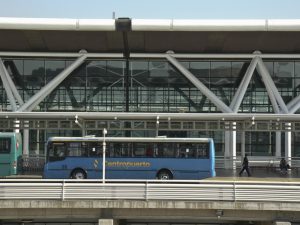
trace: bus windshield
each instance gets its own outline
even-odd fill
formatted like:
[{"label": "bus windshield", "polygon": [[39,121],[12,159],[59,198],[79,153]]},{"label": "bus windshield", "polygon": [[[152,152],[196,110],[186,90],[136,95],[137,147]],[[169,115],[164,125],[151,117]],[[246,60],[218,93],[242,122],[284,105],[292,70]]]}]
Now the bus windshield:
[{"label": "bus windshield", "polygon": [[[208,138],[106,138],[106,179],[200,179],[215,176],[214,145],[212,139]],[[79,179],[77,178],[102,179],[102,170],[103,138],[97,138],[53,137],[48,140],[47,147],[47,160],[44,169],[44,178],[66,179],[70,178]]]}]

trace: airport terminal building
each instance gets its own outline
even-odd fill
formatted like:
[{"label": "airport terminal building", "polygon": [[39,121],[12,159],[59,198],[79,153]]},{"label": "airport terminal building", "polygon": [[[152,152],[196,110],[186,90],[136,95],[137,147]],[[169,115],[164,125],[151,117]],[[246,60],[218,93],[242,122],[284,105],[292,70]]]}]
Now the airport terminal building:
[{"label": "airport terminal building", "polygon": [[212,137],[216,142],[216,156],[234,158],[246,154],[255,157],[285,157],[289,159],[300,156],[300,142],[298,130],[300,99],[300,20],[142,20],[125,18],[113,19],[54,19],[0,18],[0,108],[0,131],[9,131],[19,128],[24,138],[24,154],[44,153],[45,142],[49,136],[73,136],[92,135],[101,136],[103,127],[108,129],[108,136],[147,136],[166,135],[172,137]]}]

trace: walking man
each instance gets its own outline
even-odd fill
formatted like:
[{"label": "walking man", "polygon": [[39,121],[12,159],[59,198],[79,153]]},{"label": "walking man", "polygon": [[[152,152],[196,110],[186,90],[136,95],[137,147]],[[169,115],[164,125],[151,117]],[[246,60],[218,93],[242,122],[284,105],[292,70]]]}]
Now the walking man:
[{"label": "walking man", "polygon": [[240,177],[241,175],[244,171],[245,169],[248,175],[249,178],[251,175],[249,168],[249,162],[247,156],[247,154],[245,154],[245,158],[244,156],[241,172],[240,170],[239,175]]}]

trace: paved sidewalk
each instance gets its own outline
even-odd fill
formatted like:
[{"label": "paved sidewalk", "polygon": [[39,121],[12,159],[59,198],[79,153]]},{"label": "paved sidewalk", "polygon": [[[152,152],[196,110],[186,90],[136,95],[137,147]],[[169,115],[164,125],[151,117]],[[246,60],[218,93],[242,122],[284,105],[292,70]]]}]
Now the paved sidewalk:
[{"label": "paved sidewalk", "polygon": [[[300,178],[300,169],[293,169],[289,170],[287,174],[282,174],[279,169],[275,168],[251,168],[250,166],[251,176],[253,177],[268,178],[268,177],[287,178]],[[219,177],[239,177],[239,173],[240,169],[236,169],[235,171],[230,169],[216,169],[216,176]],[[245,170],[241,177],[248,177],[246,172]]]}]

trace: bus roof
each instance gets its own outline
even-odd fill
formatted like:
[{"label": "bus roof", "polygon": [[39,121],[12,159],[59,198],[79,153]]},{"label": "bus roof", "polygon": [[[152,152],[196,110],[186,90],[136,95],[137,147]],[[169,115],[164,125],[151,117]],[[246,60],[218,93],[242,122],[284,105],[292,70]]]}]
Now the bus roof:
[{"label": "bus roof", "polygon": [[0,137],[10,137],[18,135],[20,135],[20,133],[12,132],[0,132]]}]

